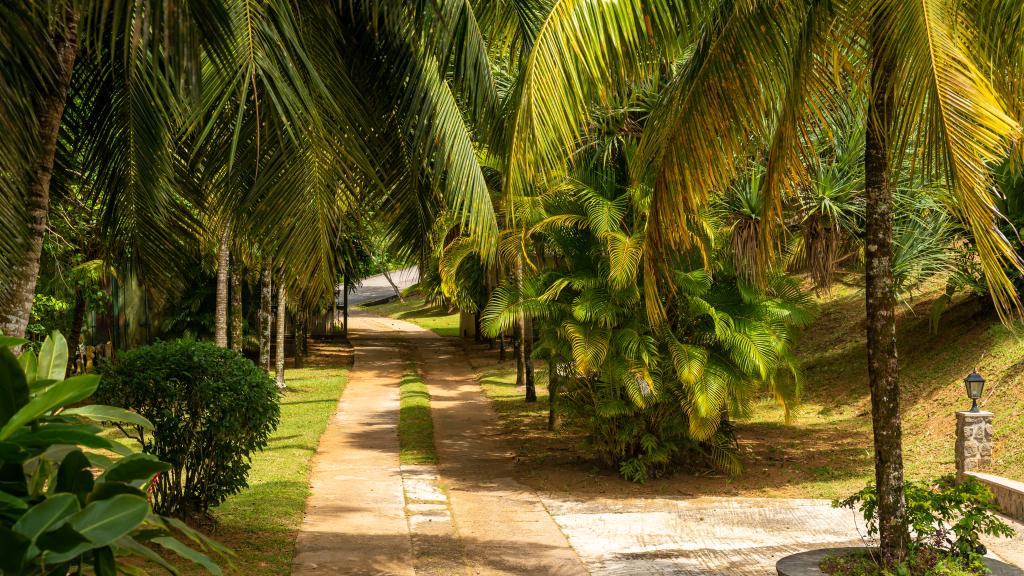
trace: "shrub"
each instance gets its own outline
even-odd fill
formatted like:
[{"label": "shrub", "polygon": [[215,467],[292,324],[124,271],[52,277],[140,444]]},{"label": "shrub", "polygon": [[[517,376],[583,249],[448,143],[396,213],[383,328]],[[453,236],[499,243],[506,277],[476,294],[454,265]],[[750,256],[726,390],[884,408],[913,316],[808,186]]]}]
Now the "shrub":
[{"label": "shrub", "polygon": [[[979,539],[982,534],[993,536],[1013,536],[1014,530],[1000,519],[990,489],[970,475],[958,483],[951,474],[930,482],[909,482],[904,485],[908,519],[914,540],[912,548],[916,550],[935,550],[946,556],[972,561],[985,554],[986,550]],[[844,500],[833,502],[833,506],[860,510],[867,523],[869,536],[878,535],[877,492],[873,484],[869,483],[865,488]]]},{"label": "shrub", "polygon": [[82,574],[85,565],[97,576],[137,573],[139,568],[118,564],[118,556],[132,555],[148,559],[176,574],[175,568],[149,546],[158,546],[198,563],[214,574],[221,574],[216,564],[205,554],[182,543],[177,534],[204,550],[228,551],[178,520],[155,515],[145,495],[154,474],[167,470],[169,466],[148,454],[134,454],[128,447],[98,434],[103,430],[93,422],[116,421],[148,430],[152,424],[137,414],[109,406],[89,405],[69,408],[93,394],[100,377],[90,374],[64,379],[68,353],[65,339],[56,331],[41,344],[39,355],[27,350],[16,360],[8,346],[23,344],[24,340],[0,336],[0,574],[15,576],[34,574]]},{"label": "shrub", "polygon": [[279,392],[273,381],[265,372],[239,353],[203,342],[184,339],[170,342],[161,342],[122,354],[116,361],[100,367],[105,378],[96,395],[104,402],[134,410],[154,423],[152,432],[137,426],[121,426],[125,434],[139,442],[143,450],[170,464],[172,468],[161,476],[153,492],[154,508],[164,513],[180,516],[203,513],[245,487],[252,453],[265,447],[279,420]]}]

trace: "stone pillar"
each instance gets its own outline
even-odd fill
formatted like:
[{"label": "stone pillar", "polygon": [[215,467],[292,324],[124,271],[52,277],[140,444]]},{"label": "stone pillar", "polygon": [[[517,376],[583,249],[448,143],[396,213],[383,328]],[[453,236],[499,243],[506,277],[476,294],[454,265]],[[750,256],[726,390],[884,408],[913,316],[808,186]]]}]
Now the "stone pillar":
[{"label": "stone pillar", "polygon": [[963,476],[965,472],[980,471],[990,464],[992,452],[991,448],[993,431],[992,426],[993,413],[984,411],[978,412],[957,411],[955,459],[958,478]]}]

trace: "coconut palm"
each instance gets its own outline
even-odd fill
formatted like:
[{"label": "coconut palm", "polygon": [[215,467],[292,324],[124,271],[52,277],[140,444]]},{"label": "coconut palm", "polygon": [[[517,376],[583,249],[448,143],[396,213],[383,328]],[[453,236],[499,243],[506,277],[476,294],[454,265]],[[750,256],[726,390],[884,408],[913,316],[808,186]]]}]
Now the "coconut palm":
[{"label": "coconut palm", "polygon": [[[690,242],[688,220],[715,190],[723,190],[738,174],[737,157],[747,154],[753,142],[767,142],[765,221],[777,221],[784,194],[796,188],[806,171],[802,159],[811,143],[805,137],[855,93],[867,94],[865,181],[867,339],[882,551],[889,562],[903,558],[907,548],[894,309],[892,195],[904,151],[913,150],[921,170],[948,185],[958,217],[970,227],[994,301],[1005,311],[1016,307],[1017,296],[1005,270],[1021,262],[997,227],[988,162],[1000,159],[1019,132],[1020,70],[1024,46],[1014,34],[1022,27],[1018,3],[957,0],[914,2],[896,0],[767,2],[726,0],[693,4],[634,0],[621,2],[558,2],[536,39],[529,58],[536,63],[525,79],[513,137],[509,193],[521,193],[533,180],[558,171],[587,122],[587,107],[610,86],[623,84],[650,70],[654,50],[666,54],[669,65],[684,46],[689,47],[679,67],[668,68],[668,85],[648,122],[632,168],[634,180],[653,186],[651,218],[660,224],[647,235],[652,254],[671,254]],[[767,225],[764,247],[775,245]]]}]

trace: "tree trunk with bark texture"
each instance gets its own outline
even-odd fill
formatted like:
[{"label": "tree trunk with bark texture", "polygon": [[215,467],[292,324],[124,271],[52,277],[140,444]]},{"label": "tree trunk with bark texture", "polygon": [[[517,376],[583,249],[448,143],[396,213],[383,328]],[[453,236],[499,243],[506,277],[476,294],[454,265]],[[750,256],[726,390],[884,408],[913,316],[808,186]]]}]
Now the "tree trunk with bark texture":
[{"label": "tree trunk with bark texture", "polygon": [[217,347],[228,348],[228,318],[230,250],[230,226],[225,226],[221,236],[217,259],[217,275],[214,342]]},{"label": "tree trunk with bark texture", "polygon": [[348,297],[349,293],[348,276],[346,275],[343,280],[343,336],[347,341],[349,334],[349,310]]},{"label": "tree trunk with bark texture", "polygon": [[306,340],[305,334],[306,330],[306,313],[303,309],[296,312],[294,319],[294,338],[295,360],[295,368],[303,368],[306,352],[305,346]]},{"label": "tree trunk with bark texture", "polygon": [[27,183],[26,203],[27,229],[23,259],[10,273],[6,301],[0,308],[0,330],[4,335],[23,337],[29,322],[40,265],[40,260],[47,223],[50,199],[49,194],[59,130],[65,107],[78,48],[78,16],[73,8],[67,8],[64,17],[64,25],[53,38],[55,66],[54,84],[39,94],[35,110],[38,123],[39,149]]},{"label": "tree trunk with bark texture", "polygon": [[521,313],[518,321],[515,325],[513,339],[513,350],[516,361],[517,376],[516,383],[517,388],[525,386],[525,360],[523,355],[522,344],[523,340],[522,336],[524,331],[524,317]]},{"label": "tree trunk with bark texture", "polygon": [[278,295],[278,302],[276,312],[276,340],[275,344],[276,382],[278,387],[282,389],[286,387],[285,378],[285,343],[286,321],[286,309],[287,295],[283,280],[279,278]]},{"label": "tree trunk with bark texture", "polygon": [[78,349],[81,342],[81,337],[86,309],[86,301],[81,289],[76,289],[75,294],[75,301],[70,331],[67,340],[69,359],[66,370],[66,376],[70,376],[76,372],[76,361],[78,357]]},{"label": "tree trunk with bark texture", "polygon": [[[885,562],[894,563],[906,557],[909,542],[904,487],[902,435],[895,320],[895,298],[893,274],[892,183],[890,167],[888,134],[892,124],[893,103],[892,70],[877,57],[872,60],[872,95],[870,99],[866,135],[865,164],[866,230],[865,234],[867,337],[868,369],[871,399],[881,552]],[[872,24],[872,37],[876,45],[884,23],[876,22]]]},{"label": "tree trunk with bark texture", "polygon": [[522,349],[525,377],[525,402],[537,402],[537,397],[533,362],[532,358],[533,344],[533,319],[528,317],[524,317],[524,323]]},{"label": "tree trunk with bark texture", "polygon": [[559,425],[559,421],[556,408],[557,404],[558,389],[560,382],[560,377],[558,373],[558,362],[552,357],[548,363],[548,382],[549,400],[547,430],[552,431],[556,430]]},{"label": "tree trunk with bark texture", "polygon": [[270,363],[270,348],[273,322],[271,309],[272,305],[272,267],[269,259],[266,259],[262,273],[261,284],[261,295],[259,313],[259,328],[260,332],[259,353],[259,365],[265,370],[269,372],[271,368]]},{"label": "tree trunk with bark texture", "polygon": [[242,352],[243,336],[243,311],[242,302],[243,282],[244,278],[241,272],[241,268],[238,264],[237,258],[233,258],[236,262],[231,271],[231,332],[230,337],[231,345],[231,349],[237,352]]}]

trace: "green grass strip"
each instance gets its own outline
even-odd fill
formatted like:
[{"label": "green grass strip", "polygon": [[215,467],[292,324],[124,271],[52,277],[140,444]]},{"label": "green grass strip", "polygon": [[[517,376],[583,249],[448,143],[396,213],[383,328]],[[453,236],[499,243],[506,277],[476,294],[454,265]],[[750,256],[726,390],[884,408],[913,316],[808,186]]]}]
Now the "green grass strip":
[{"label": "green grass strip", "polygon": [[399,420],[400,462],[404,464],[437,464],[437,457],[434,442],[433,425],[430,408],[430,396],[425,383],[414,367],[407,367],[402,377],[400,385],[400,415]]},{"label": "green grass strip", "polygon": [[[233,549],[238,555],[233,569],[224,566],[226,575],[277,576],[290,573],[296,536],[301,524],[309,487],[311,460],[347,380],[348,372],[346,367],[332,366],[288,370],[288,390],[281,398],[281,420],[265,451],[253,453],[248,481],[249,487],[234,495],[211,511],[218,525],[210,534]],[[206,574],[194,565],[176,559],[178,565],[187,576]]]}]

